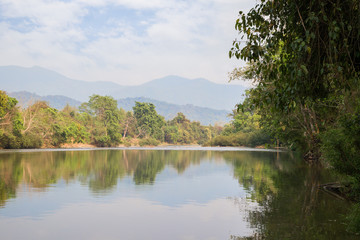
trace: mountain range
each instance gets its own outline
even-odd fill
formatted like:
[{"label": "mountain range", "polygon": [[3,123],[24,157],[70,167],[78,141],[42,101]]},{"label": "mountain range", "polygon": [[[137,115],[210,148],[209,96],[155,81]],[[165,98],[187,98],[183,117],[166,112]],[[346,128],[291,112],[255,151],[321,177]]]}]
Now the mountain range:
[{"label": "mountain range", "polygon": [[169,76],[162,78],[153,80],[137,86],[125,86],[110,82],[103,81],[99,82],[90,82],[71,79],[51,70],[39,67],[26,68],[17,66],[0,66],[0,83],[1,89],[10,92],[27,91],[42,96],[54,96],[58,95],[67,97],[80,102],[88,101],[89,97],[93,94],[108,95],[117,99],[143,97],[172,104],[183,105],[191,104],[195,106],[231,111],[237,103],[241,102],[246,88],[239,85],[217,84],[201,78],[195,79],[188,79],[177,76]]},{"label": "mountain range", "polygon": [[22,91],[18,92],[9,92],[8,95],[17,99],[19,103],[18,104],[23,108],[25,108],[37,101],[44,101],[48,102],[50,106],[59,110],[63,109],[67,104],[74,107],[79,107],[81,104],[81,102],[71,98],[59,95],[54,95],[40,96],[34,93],[32,93],[25,91]]},{"label": "mountain range", "polygon": [[[147,102],[152,103],[156,106],[156,111],[161,115],[165,117],[166,120],[171,120],[176,116],[178,112],[184,113],[186,117],[192,121],[199,121],[203,125],[212,125],[216,124],[222,125],[230,121],[228,117],[229,111],[223,110],[218,110],[190,105],[192,104],[182,105],[170,104],[165,102],[152,99],[139,97],[140,98],[126,98],[117,100],[119,108],[122,108],[127,111],[131,111],[133,106],[135,106],[135,101],[140,102]],[[64,96],[58,95],[54,95],[40,96],[36,94],[25,91],[19,92],[12,92],[8,94],[12,97],[14,97],[18,100],[21,107],[26,107],[36,101],[44,101],[48,102],[51,107],[61,110],[68,104],[74,107],[79,107],[81,104],[81,102]]]},{"label": "mountain range", "polygon": [[218,123],[221,125],[230,121],[229,115],[230,111],[223,110],[219,110],[208,108],[195,106],[191,104],[184,105],[180,105],[172,104],[148,98],[139,97],[137,98],[127,98],[118,100],[118,106],[128,111],[132,110],[132,107],[135,106],[135,101],[140,102],[147,102],[152,103],[156,106],[156,111],[161,115],[167,120],[173,119],[177,114],[177,113],[182,112],[189,120],[194,121],[199,121],[202,125],[206,125]]}]

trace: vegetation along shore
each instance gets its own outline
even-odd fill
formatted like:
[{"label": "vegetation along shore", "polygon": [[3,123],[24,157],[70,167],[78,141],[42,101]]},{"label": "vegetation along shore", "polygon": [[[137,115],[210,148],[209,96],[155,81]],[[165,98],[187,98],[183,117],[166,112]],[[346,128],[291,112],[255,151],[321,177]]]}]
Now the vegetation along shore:
[{"label": "vegetation along shore", "polygon": [[258,115],[254,111],[244,112],[233,111],[231,122],[225,126],[215,125],[202,126],[199,122],[188,120],[184,114],[178,113],[176,117],[166,122],[163,117],[156,112],[155,106],[151,103],[136,102],[132,112],[117,107],[117,101],[109,96],[92,95],[89,100],[77,108],[68,105],[61,110],[50,107],[47,102],[37,101],[25,108],[17,107],[17,99],[9,96],[2,90],[0,96],[1,100],[0,107],[0,147],[7,149],[32,148],[80,147],[84,146],[91,147],[142,146],[156,146],[160,144],[195,144],[211,146],[271,146],[275,141],[260,127]]}]

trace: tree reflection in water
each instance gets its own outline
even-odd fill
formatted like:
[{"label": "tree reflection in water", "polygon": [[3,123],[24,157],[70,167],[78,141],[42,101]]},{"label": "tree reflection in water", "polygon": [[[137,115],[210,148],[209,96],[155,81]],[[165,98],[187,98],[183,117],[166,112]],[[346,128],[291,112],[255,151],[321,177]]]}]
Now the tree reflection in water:
[{"label": "tree reflection in water", "polygon": [[40,191],[45,191],[48,187],[61,179],[68,183],[74,181],[78,181],[87,186],[95,194],[110,194],[115,188],[119,180],[129,176],[135,185],[156,184],[156,176],[167,167],[174,169],[181,175],[191,165],[199,165],[202,161],[225,162],[233,167],[233,175],[248,194],[248,199],[257,204],[259,208],[244,208],[239,201],[233,198],[234,204],[238,205],[240,211],[248,211],[248,223],[257,230],[254,236],[246,238],[231,235],[230,239],[332,239],[336,236],[341,236],[342,239],[350,239],[354,237],[345,232],[341,217],[348,207],[347,203],[327,195],[319,191],[318,186],[323,183],[333,181],[330,171],[314,167],[308,167],[288,153],[237,151],[142,150],[95,150],[91,151],[61,151],[4,153],[0,154],[0,206],[4,206],[7,200],[16,197],[16,193],[19,183]]},{"label": "tree reflection in water", "polygon": [[163,151],[141,150],[97,150],[95,151],[59,151],[37,152],[6,153],[0,154],[0,205],[4,205],[7,199],[16,197],[16,190],[20,182],[34,188],[45,190],[51,184],[56,183],[59,179],[63,179],[67,183],[74,180],[78,180],[89,187],[94,193],[102,193],[111,192],[116,185],[118,180],[131,175],[135,184],[154,184],[157,174],[161,172],[167,165],[176,169],[179,174],[185,171],[190,164],[199,164],[201,160],[207,159],[209,152],[199,151]]},{"label": "tree reflection in water", "polygon": [[252,160],[235,158],[233,161],[235,175],[243,185],[250,193],[250,198],[260,204],[261,208],[249,212],[248,219],[252,227],[258,229],[253,237],[242,237],[232,236],[232,239],[339,239],[355,239],[356,236],[346,233],[343,222],[343,216],[349,207],[349,203],[334,198],[319,190],[318,186],[323,183],[328,182],[333,180],[332,173],[328,170],[314,166],[310,167],[300,161],[296,161],[291,154],[281,154],[274,155],[272,159],[259,157],[254,154]]}]

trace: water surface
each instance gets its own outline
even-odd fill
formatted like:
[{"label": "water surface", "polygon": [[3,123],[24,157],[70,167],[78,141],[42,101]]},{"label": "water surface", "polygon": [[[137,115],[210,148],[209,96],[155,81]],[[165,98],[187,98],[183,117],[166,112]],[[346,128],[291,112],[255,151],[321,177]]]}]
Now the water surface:
[{"label": "water surface", "polygon": [[349,207],[348,203],[323,193],[317,188],[319,184],[334,180],[329,171],[322,169],[308,167],[290,153],[228,148],[215,149],[207,148],[162,148],[158,149],[121,149],[50,151],[20,151],[14,152],[2,151],[0,155],[0,225],[1,239],[260,239],[264,237],[268,239],[356,239],[356,236],[345,232],[344,215]]}]

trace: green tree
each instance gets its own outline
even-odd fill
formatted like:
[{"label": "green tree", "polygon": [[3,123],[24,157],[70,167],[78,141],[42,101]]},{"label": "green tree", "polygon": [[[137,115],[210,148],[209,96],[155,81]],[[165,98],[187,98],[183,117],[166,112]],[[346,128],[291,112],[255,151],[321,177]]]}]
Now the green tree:
[{"label": "green tree", "polygon": [[0,121],[2,125],[5,125],[7,118],[8,120],[10,116],[16,105],[18,101],[14,98],[10,97],[6,94],[6,92],[0,90]]},{"label": "green tree", "polygon": [[23,129],[22,126],[22,118],[21,113],[15,105],[19,102],[15,98],[9,97],[4,91],[0,91],[0,148],[21,148],[21,134]]},{"label": "green tree", "polygon": [[252,92],[252,100],[255,105],[269,114],[275,115],[287,127],[286,123],[297,124],[307,144],[306,148],[313,153],[314,160],[318,158],[319,140],[319,134],[325,127],[335,121],[331,116],[336,115],[345,104],[352,104],[354,92],[358,92],[359,86],[360,54],[359,40],[360,24],[359,0],[331,1],[310,0],[304,1],[287,1],[283,0],[271,1],[263,0],[246,14],[241,12],[235,26],[246,40],[245,42],[235,40],[229,55],[242,59],[251,63],[248,68],[240,72],[242,77],[252,79],[257,82],[257,86]]},{"label": "green tree", "polygon": [[128,137],[126,136],[134,137],[136,134],[136,124],[137,126],[136,120],[134,116],[133,112],[129,111],[127,112],[126,112],[123,125],[123,138]]},{"label": "green tree", "polygon": [[121,142],[120,124],[121,118],[120,110],[117,107],[117,102],[112,97],[108,96],[92,95],[89,100],[89,102],[81,105],[80,107],[80,111],[94,117],[95,119],[94,125],[92,131],[95,145],[96,144],[99,146],[110,146],[115,145]]},{"label": "green tree", "polygon": [[253,107],[248,93],[246,98],[242,104],[238,104],[238,108],[234,110],[230,116],[232,117],[232,121],[225,126],[220,136],[217,136],[207,143],[214,146],[245,146],[254,147],[258,146],[271,145],[273,141],[269,133],[269,131],[260,124],[261,116],[258,109]]},{"label": "green tree", "polygon": [[183,113],[180,112],[176,114],[178,115],[175,117],[174,118],[171,122],[171,123],[176,124],[176,123],[179,124],[189,123],[190,122]]},{"label": "green tree", "polygon": [[165,124],[165,122],[164,117],[158,115],[155,109],[155,106],[151,103],[147,103],[135,102],[135,106],[133,108],[134,116],[137,122],[138,127],[143,131],[145,136],[149,137],[153,137],[159,141],[163,141],[164,137],[164,133],[162,129],[162,128]]},{"label": "green tree", "polygon": [[171,126],[166,126],[164,129],[164,138],[165,142],[173,144],[176,144],[178,140],[179,136],[179,130],[177,126],[173,126],[169,125]]}]

